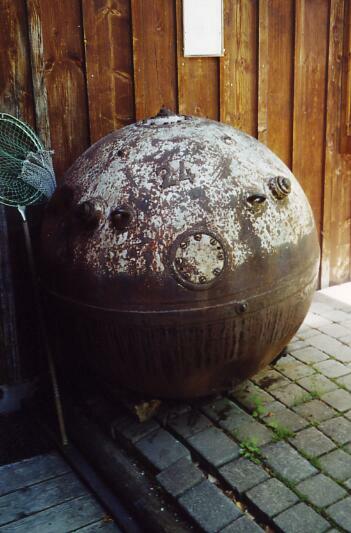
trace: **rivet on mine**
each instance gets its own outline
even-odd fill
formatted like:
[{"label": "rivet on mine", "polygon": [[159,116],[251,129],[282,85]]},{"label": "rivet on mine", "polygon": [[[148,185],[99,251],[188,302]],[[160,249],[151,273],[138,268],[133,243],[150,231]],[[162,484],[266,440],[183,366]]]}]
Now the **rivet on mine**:
[{"label": "rivet on mine", "polygon": [[247,302],[239,302],[237,306],[237,309],[240,314],[247,312],[248,306]]},{"label": "rivet on mine", "polygon": [[223,252],[218,252],[217,257],[219,260],[223,260],[224,259],[224,255]]},{"label": "rivet on mine", "polygon": [[205,276],[204,277],[203,275],[199,277],[199,282],[202,284],[206,283],[207,280]]},{"label": "rivet on mine", "polygon": [[187,248],[188,244],[186,241],[184,241],[180,243],[180,248],[183,249]]},{"label": "rivet on mine", "polygon": [[221,273],[221,269],[217,268],[213,269],[213,273],[216,277],[217,276]]},{"label": "rivet on mine", "polygon": [[216,246],[217,242],[215,238],[211,238],[210,243],[213,247],[215,244]]},{"label": "rivet on mine", "polygon": [[196,234],[195,233],[194,238],[196,241],[200,241],[202,239],[202,235],[200,234]]}]

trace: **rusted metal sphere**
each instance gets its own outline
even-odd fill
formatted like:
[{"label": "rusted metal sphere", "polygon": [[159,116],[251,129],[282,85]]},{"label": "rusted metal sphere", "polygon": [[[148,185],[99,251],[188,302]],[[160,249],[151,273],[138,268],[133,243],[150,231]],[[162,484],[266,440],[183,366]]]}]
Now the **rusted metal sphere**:
[{"label": "rusted metal sphere", "polygon": [[110,382],[154,396],[179,398],[201,396],[228,388],[255,373],[274,359],[291,339],[305,317],[316,285],[319,260],[319,246],[311,209],[301,187],[288,168],[266,147],[250,136],[227,125],[205,119],[181,116],[163,110],[159,115],[118,130],[103,138],[86,151],[67,172],[63,185],[59,187],[48,206],[42,231],[42,281],[48,295],[59,353],[88,367]]}]

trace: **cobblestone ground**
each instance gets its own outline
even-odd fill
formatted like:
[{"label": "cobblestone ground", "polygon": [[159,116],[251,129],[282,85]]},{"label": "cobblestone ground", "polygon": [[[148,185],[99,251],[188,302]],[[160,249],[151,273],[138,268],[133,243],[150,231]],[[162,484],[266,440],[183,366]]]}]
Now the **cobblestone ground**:
[{"label": "cobblestone ground", "polygon": [[289,346],[287,355],[235,389],[223,396],[189,405],[163,406],[154,419],[141,424],[126,412],[108,423],[112,434],[118,444],[138,455],[156,478],[161,488],[187,514],[190,523],[207,532],[236,532],[281,531],[289,533],[317,533],[327,531],[351,531],[351,307],[331,299],[323,294],[317,293],[306,320]]}]

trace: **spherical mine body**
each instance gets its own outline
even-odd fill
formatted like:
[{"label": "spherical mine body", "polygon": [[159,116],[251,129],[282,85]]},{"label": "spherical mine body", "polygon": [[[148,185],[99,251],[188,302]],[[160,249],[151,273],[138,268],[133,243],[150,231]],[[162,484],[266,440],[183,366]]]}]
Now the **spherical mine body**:
[{"label": "spherical mine body", "polygon": [[311,209],[299,184],[286,166],[268,149],[253,138],[227,125],[204,119],[162,113],[157,117],[140,122],[111,133],[89,148],[69,170],[47,207],[42,234],[42,279],[49,301],[58,353],[93,370],[106,380],[153,396],[179,398],[205,395],[230,387],[255,373],[270,362],[284,348],[305,318],[316,284],[319,259],[319,247]]}]

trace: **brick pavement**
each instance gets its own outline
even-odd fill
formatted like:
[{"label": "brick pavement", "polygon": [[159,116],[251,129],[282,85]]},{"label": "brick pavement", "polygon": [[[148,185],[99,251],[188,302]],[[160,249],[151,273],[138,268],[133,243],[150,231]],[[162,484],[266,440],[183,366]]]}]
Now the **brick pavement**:
[{"label": "brick pavement", "polygon": [[351,531],[351,308],[318,292],[304,323],[288,347],[288,355],[225,395],[185,405],[183,409],[162,405],[162,416],[158,415],[156,420],[137,425],[130,414],[126,413],[112,423],[112,434],[117,443],[143,460],[169,498],[185,512],[191,523],[208,532],[225,531],[242,532],[275,531],[309,533],[329,531]]}]

